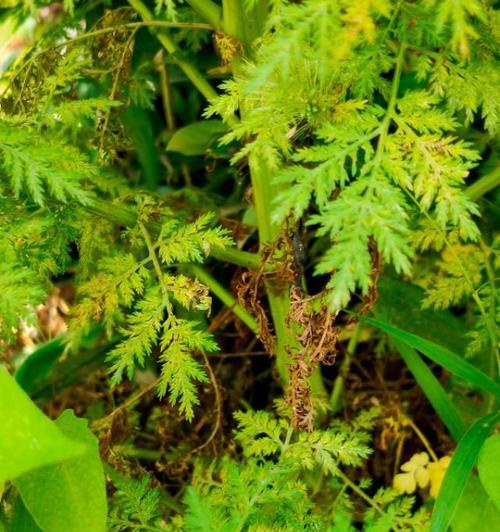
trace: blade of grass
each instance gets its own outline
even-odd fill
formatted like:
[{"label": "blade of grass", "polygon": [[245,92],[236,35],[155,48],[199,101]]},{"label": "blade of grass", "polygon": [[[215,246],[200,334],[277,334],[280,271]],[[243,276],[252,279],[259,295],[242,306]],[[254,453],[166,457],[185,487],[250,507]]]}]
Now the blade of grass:
[{"label": "blade of grass", "polygon": [[394,340],[394,343],[410,371],[444,424],[445,424],[453,438],[457,441],[465,434],[467,427],[453,403],[448,396],[438,380],[416,351],[405,343],[399,340]]},{"label": "blade of grass", "polygon": [[431,520],[431,532],[446,532],[467,482],[470,473],[476,462],[479,452],[484,441],[488,436],[495,425],[500,419],[500,411],[482,417],[473,424],[461,439],[453,456],[437,497]]},{"label": "blade of grass", "polygon": [[474,366],[461,358],[461,357],[439,345],[413,334],[393,326],[385,322],[371,318],[361,316],[358,318],[366,323],[385,332],[394,338],[402,341],[423,354],[452,373],[460,378],[497,397],[500,397],[500,385]]}]

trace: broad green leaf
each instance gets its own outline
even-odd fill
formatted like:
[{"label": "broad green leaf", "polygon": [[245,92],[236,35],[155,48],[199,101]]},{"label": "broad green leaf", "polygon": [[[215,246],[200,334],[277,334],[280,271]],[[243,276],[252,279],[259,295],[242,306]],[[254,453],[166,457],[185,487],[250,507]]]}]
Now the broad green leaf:
[{"label": "broad green leaf", "polygon": [[496,506],[500,511],[500,434],[495,434],[486,439],[482,447],[479,455],[478,464],[479,477],[486,492]]},{"label": "broad green leaf", "polygon": [[170,140],[167,147],[167,151],[171,151],[192,156],[203,155],[209,146],[222,134],[227,130],[227,126],[219,120],[205,120],[196,122],[177,130]]},{"label": "broad green leaf", "polygon": [[107,510],[106,489],[102,463],[100,459],[97,440],[88,428],[86,420],[77,418],[72,411],[65,411],[56,422],[61,431],[68,437],[85,445],[87,451],[81,456],[56,465],[47,466],[18,478],[15,483],[27,508],[39,526],[47,532],[102,532],[106,530]]},{"label": "broad green leaf", "polygon": [[451,532],[483,532],[500,532],[500,513],[495,506],[493,502],[487,495],[481,485],[479,480],[476,476],[471,475],[451,522]]},{"label": "broad green leaf", "polygon": [[43,532],[33,519],[33,518],[23,503],[22,498],[18,495],[15,501],[12,517],[9,523],[8,528],[8,532]]},{"label": "broad green leaf", "polygon": [[359,317],[362,321],[385,332],[395,338],[402,341],[420,352],[455,375],[468,382],[500,398],[500,385],[474,366],[464,360],[459,356],[445,348],[433,342],[424,339],[414,334],[406,332],[383,321],[365,317]]},{"label": "broad green leaf", "polygon": [[455,440],[458,441],[464,434],[467,428],[459,413],[438,380],[416,351],[403,342],[398,340],[394,340],[396,347],[400,353],[408,368],[445,425],[448,429]]},{"label": "broad green leaf", "polygon": [[13,480],[22,475],[42,466],[59,462],[81,455],[85,450],[84,446],[68,438],[31,400],[4,368],[0,368],[0,487],[8,480]]},{"label": "broad green leaf", "polygon": [[102,328],[97,325],[83,338],[78,350],[69,357],[62,357],[67,346],[65,334],[61,335],[37,347],[16,370],[14,377],[21,387],[33,398],[40,400],[41,396],[51,398],[57,392],[87,376],[92,367],[98,368],[102,363],[105,354],[112,343],[99,347],[94,346]]},{"label": "broad green leaf", "polygon": [[49,377],[57,360],[64,351],[64,334],[41,345],[31,353],[15,372],[14,377],[21,387],[32,397],[34,393]]},{"label": "broad green leaf", "polygon": [[434,508],[431,520],[431,532],[446,532],[466,485],[471,471],[475,464],[482,445],[495,425],[500,419],[500,412],[495,412],[476,421],[468,430],[458,444],[442,483]]}]

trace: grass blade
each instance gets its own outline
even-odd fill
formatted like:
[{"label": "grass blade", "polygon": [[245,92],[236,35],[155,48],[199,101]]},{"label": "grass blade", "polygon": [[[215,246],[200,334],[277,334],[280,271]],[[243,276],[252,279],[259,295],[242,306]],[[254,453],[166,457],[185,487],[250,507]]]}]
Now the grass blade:
[{"label": "grass blade", "polygon": [[445,348],[433,342],[424,339],[416,335],[400,329],[382,321],[371,318],[359,316],[362,321],[385,332],[394,338],[402,341],[423,354],[455,375],[468,382],[475,385],[479,388],[500,398],[500,385],[474,366],[464,360],[459,356]]},{"label": "grass blade", "polygon": [[441,486],[441,488],[435,504],[431,520],[431,532],[446,532],[467,482],[470,473],[476,462],[479,452],[484,441],[488,436],[496,423],[500,420],[500,412],[496,412],[483,417],[475,422],[468,430],[460,441],[454,454]]},{"label": "grass blade", "polygon": [[438,380],[419,355],[414,349],[403,342],[395,339],[394,342],[408,368],[423,391],[431,404],[441,419],[448,429],[453,438],[457,441],[465,434],[467,427],[464,421]]}]

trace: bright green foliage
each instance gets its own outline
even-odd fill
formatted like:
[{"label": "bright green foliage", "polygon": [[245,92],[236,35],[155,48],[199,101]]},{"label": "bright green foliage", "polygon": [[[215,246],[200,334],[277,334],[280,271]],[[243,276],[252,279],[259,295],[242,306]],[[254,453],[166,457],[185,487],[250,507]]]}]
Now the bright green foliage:
[{"label": "bright green foliage", "polygon": [[436,27],[437,31],[442,32],[447,23],[450,27],[451,33],[451,44],[453,48],[464,56],[468,56],[470,52],[469,47],[469,39],[474,39],[478,38],[478,34],[472,23],[473,18],[477,18],[485,22],[487,16],[485,8],[483,4],[476,0],[445,0],[438,3],[434,0],[430,0],[426,3],[429,8],[437,8],[436,23]]},{"label": "bright green foliage", "polygon": [[495,504],[497,509],[500,510],[500,475],[498,470],[494,464],[498,464],[500,457],[500,434],[494,434],[485,440],[482,446],[478,459],[478,467],[479,477],[484,488],[488,495]]},{"label": "bright green foliage", "polygon": [[[120,328],[124,338],[109,354],[113,384],[120,383],[125,373],[130,380],[137,365],[142,368],[155,347],[159,345],[159,358],[161,370],[158,392],[161,397],[168,393],[171,405],[179,403],[181,411],[189,421],[193,418],[193,406],[199,403],[194,382],[207,382],[208,378],[201,366],[191,355],[197,351],[216,351],[217,346],[210,335],[197,327],[196,322],[178,318],[174,315],[173,301],[185,308],[206,311],[210,310],[210,298],[205,286],[180,274],[175,276],[158,271],[160,261],[168,267],[177,262],[201,262],[212,247],[222,247],[231,242],[225,230],[208,227],[213,217],[208,214],[189,224],[168,220],[162,226],[157,242],[153,246],[146,228],[139,222],[149,256],[141,262],[136,262],[132,255],[105,258],[101,262],[104,273],[91,279],[82,291],[88,296],[76,310],[78,323],[93,320],[102,315],[110,331],[115,324],[123,321],[122,307],[135,309],[128,319],[126,327]],[[144,291],[149,278],[149,271],[144,265],[153,262],[156,273],[156,284]],[[135,246],[136,231],[132,229],[128,235]]]},{"label": "bright green foliage", "polygon": [[[488,47],[478,47],[465,62],[456,54],[469,55],[469,40],[480,36],[473,26],[478,18],[483,22],[482,32],[487,32],[485,10],[481,2],[442,2],[435,14],[429,3],[365,2],[360,4],[314,1],[276,6],[254,64],[247,66],[241,79],[222,84],[227,94],[212,104],[209,114],[216,112],[227,118],[240,104],[247,110],[243,119],[226,137],[226,141],[251,135],[256,139],[246,144],[235,160],[252,153],[279,174],[274,180],[280,192],[275,201],[274,220],[305,219],[318,227],[318,237],[328,236],[332,244],[317,264],[317,274],[332,273],[329,298],[333,311],[344,307],[357,289],[366,294],[371,282],[372,258],[367,248],[372,240],[386,263],[392,264],[398,273],[411,274],[412,230],[415,222],[430,222],[435,240],[453,231],[462,241],[477,240],[478,230],[473,218],[479,211],[463,190],[464,181],[480,156],[471,144],[455,137],[460,124],[469,122],[480,110],[488,130],[497,127],[498,103],[491,81],[499,76]],[[389,45],[388,35],[399,38],[399,50]],[[441,55],[430,52],[437,44],[443,49]],[[320,214],[308,217],[311,204]],[[331,47],[331,35],[335,35],[337,44]]]},{"label": "bright green foliage", "polygon": [[197,218],[194,222],[187,224],[182,224],[178,220],[172,219],[165,222],[162,226],[159,239],[159,254],[163,263],[170,265],[176,262],[194,262],[198,263],[203,262],[204,257],[209,254],[212,247],[225,247],[230,245],[232,241],[228,236],[227,231],[219,227],[211,228],[210,226],[213,222],[214,217],[211,213],[207,213]]},{"label": "bright green foliage", "polygon": [[452,519],[450,529],[454,532],[469,532],[470,530],[481,529],[495,530],[498,526],[500,519],[500,512],[485,492],[478,477],[474,475],[471,475]]},{"label": "bright green foliage", "polygon": [[82,455],[85,451],[85,447],[68,437],[47,417],[36,406],[8,373],[0,367],[0,415],[5,433],[8,437],[0,438],[0,489],[6,481],[11,481],[24,474],[43,466],[70,459]]},{"label": "bright green foliage", "polygon": [[0,122],[0,150],[2,154],[2,169],[9,177],[11,189],[18,195],[26,192],[37,205],[44,205],[48,194],[60,201],[65,202],[70,198],[84,204],[90,202],[90,195],[81,187],[81,181],[92,177],[95,173],[95,169],[78,150],[67,144],[54,145],[53,141],[47,141],[21,124],[15,126]]},{"label": "bright green foliage", "polygon": [[57,426],[66,437],[85,446],[85,453],[75,458],[56,464],[48,465],[19,477],[15,483],[26,507],[42,530],[66,530],[70,532],[84,532],[91,530],[102,532],[106,530],[107,511],[106,488],[102,464],[100,459],[97,439],[89,430],[87,421],[76,417],[72,411],[66,410],[55,422]]},{"label": "bright green foliage", "polygon": [[113,480],[114,484],[117,489],[113,497],[113,506],[111,507],[108,525],[110,530],[119,531],[135,530],[151,526],[160,518],[160,491],[156,488],[152,488],[150,478],[145,476],[138,480],[118,477]]},{"label": "bright green foliage", "polygon": [[35,274],[32,271],[13,266],[5,264],[0,266],[0,289],[2,296],[0,303],[0,338],[11,340],[15,337],[15,332],[19,324],[19,319],[22,318],[28,321],[32,320],[34,311],[28,306],[42,302],[45,294],[43,288],[38,285]]},{"label": "bright green foliage", "polygon": [[153,344],[156,340],[162,321],[165,309],[165,305],[162,300],[158,287],[153,293],[148,294],[138,303],[136,312],[129,317],[128,329],[122,329],[126,339],[121,343],[110,353],[109,357],[113,364],[110,370],[114,372],[113,379],[114,383],[120,382],[125,371],[130,380],[133,376],[135,365],[144,366],[145,357],[150,355]]},{"label": "bright green foliage", "polygon": [[[244,529],[255,530],[326,530],[331,525],[330,516],[333,512],[330,506],[324,515],[324,509],[316,505],[305,483],[298,479],[299,470],[312,470],[316,476],[321,475],[336,477],[330,485],[338,487],[330,493],[336,508],[348,523],[353,508],[343,496],[344,484],[342,466],[359,466],[370,453],[367,443],[370,437],[367,431],[371,429],[378,411],[364,411],[352,424],[310,433],[295,433],[286,419],[276,417],[264,411],[235,413],[239,425],[234,435],[243,448],[244,461],[238,464],[225,458],[216,469],[212,467],[206,468],[199,464],[193,487],[188,489],[184,501],[188,509],[183,521],[187,530],[200,531],[224,530],[231,531]],[[373,497],[379,511],[369,511],[365,517],[367,530],[400,530],[411,526],[415,530],[424,530],[428,517],[424,510],[412,515],[413,498],[401,497],[395,490],[381,490]]]},{"label": "bright green foliage", "polygon": [[217,351],[217,346],[210,334],[198,328],[196,322],[171,317],[164,322],[161,338],[161,350],[160,359],[162,363],[161,380],[159,384],[159,396],[164,396],[168,390],[170,403],[174,405],[180,402],[180,410],[189,421],[193,419],[193,406],[199,403],[196,393],[194,382],[208,382],[208,378],[200,364],[189,354],[201,350],[210,352]]},{"label": "bright green foliage", "polygon": [[[40,370],[31,389],[42,402],[71,387],[61,400],[76,401],[93,423],[111,479],[109,530],[249,531],[428,531],[431,505],[424,490],[410,498],[389,487],[392,470],[416,446],[429,447],[425,415],[433,408],[455,438],[465,431],[465,421],[496,406],[500,301],[496,287],[500,264],[495,226],[498,214],[493,204],[500,117],[499,17],[487,0],[222,0],[132,0],[128,2],[7,0],[0,10],[0,348],[9,369],[24,368],[31,340],[20,334],[40,316],[35,343],[49,341],[29,359]],[[82,422],[66,414],[68,440],[7,380],[0,388],[0,416],[8,437],[0,437],[0,530],[5,522],[52,530],[105,530],[104,478],[95,439]],[[486,432],[478,420],[471,429],[483,432],[462,454],[459,447],[437,500],[438,519],[447,526],[454,506],[468,523],[460,494]],[[55,289],[69,289],[60,308],[36,307]],[[436,419],[430,441],[436,452],[451,448]],[[345,311],[378,312],[382,301],[380,320],[365,317],[353,329]],[[51,341],[50,311],[69,326],[66,334]],[[427,359],[398,353],[386,334],[422,352]],[[483,490],[465,488],[468,498],[483,508],[488,500]],[[482,457],[479,464],[486,491],[496,497]],[[383,286],[392,277],[397,295],[384,301]],[[38,467],[48,489],[41,493],[34,468]],[[409,298],[402,288],[419,291],[422,286],[426,296]],[[297,428],[299,415],[312,422],[302,431]],[[269,405],[283,392],[276,416]],[[1,484],[16,478],[24,506],[15,487]],[[272,357],[249,360],[264,350]],[[107,393],[105,375],[115,392]],[[22,20],[22,31],[10,40]],[[467,363],[462,354],[477,355]],[[86,452],[72,440],[85,442]]]},{"label": "bright green foliage", "polygon": [[[121,328],[124,339],[109,354],[113,384],[119,383],[125,375],[132,379],[136,366],[143,367],[155,348],[159,345],[159,357],[162,367],[158,390],[160,397],[168,393],[172,405],[179,403],[181,411],[190,421],[193,417],[193,408],[198,402],[194,382],[207,382],[207,376],[198,362],[192,357],[192,353],[200,350],[214,351],[218,348],[209,334],[198,328],[196,322],[177,318],[174,313],[174,301],[185,308],[206,311],[210,310],[210,298],[205,286],[182,275],[172,275],[158,271],[160,261],[168,267],[177,262],[201,262],[212,247],[221,247],[231,242],[224,230],[207,227],[213,217],[206,215],[189,224],[168,220],[162,226],[157,242],[151,245],[149,234],[140,221],[139,230],[131,230],[128,235],[133,244],[140,246],[139,238],[142,230],[148,254],[147,258],[139,262],[130,254],[107,257],[100,261],[100,272],[83,285],[82,292],[86,297],[76,309],[74,324],[80,329],[101,317],[110,332],[124,320],[122,309],[133,308],[133,312]],[[153,263],[156,274],[155,284],[146,289],[152,280],[147,263]]]}]

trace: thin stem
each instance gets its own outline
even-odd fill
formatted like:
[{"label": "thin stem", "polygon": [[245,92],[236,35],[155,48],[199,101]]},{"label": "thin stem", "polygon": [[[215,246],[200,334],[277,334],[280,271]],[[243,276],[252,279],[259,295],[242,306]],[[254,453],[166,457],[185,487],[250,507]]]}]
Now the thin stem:
[{"label": "thin stem", "polygon": [[468,187],[467,186],[466,193],[472,200],[476,201],[478,200],[487,193],[495,188],[500,185],[500,166],[491,172],[483,176],[474,183]]},{"label": "thin stem", "polygon": [[165,120],[168,132],[173,132],[175,129],[175,119],[172,106],[171,95],[168,73],[165,65],[163,62],[163,50],[161,50],[156,57],[157,66],[160,77],[160,85],[163,105],[165,116]]},{"label": "thin stem", "polygon": [[290,444],[293,433],[293,426],[290,424],[288,427],[286,435],[285,440],[282,446],[281,453],[283,454],[289,446]]},{"label": "thin stem", "polygon": [[346,353],[341,365],[338,375],[335,380],[330,399],[330,403],[333,413],[337,413],[340,408],[341,398],[345,381],[351,365],[353,356],[355,353],[362,327],[360,322],[358,322],[355,327],[350,338],[346,349]]},{"label": "thin stem", "polygon": [[424,446],[434,462],[438,462],[438,458],[428,440],[422,432],[414,422],[409,417],[403,416],[404,422],[409,425],[416,434],[421,441]]},{"label": "thin stem", "polygon": [[151,391],[156,387],[160,380],[160,378],[157,378],[151,383],[147,386],[131,397],[126,401],[112,411],[111,413],[100,419],[95,421],[92,425],[92,430],[96,431],[106,426],[108,421],[119,412],[128,408],[138,401],[145,395]]},{"label": "thin stem", "polygon": [[221,426],[222,414],[222,399],[218,384],[213,370],[206,354],[203,350],[201,354],[204,360],[214,391],[216,406],[216,421],[213,429],[206,441],[197,447],[191,452],[192,454],[196,453],[200,451],[208,445],[215,437]]},{"label": "thin stem", "polygon": [[168,294],[167,289],[164,282],[164,277],[156,254],[155,247],[145,226],[142,222],[137,222],[143,236],[146,246],[148,250],[150,260],[152,261],[155,272],[162,291],[164,301],[168,299],[167,294]]},{"label": "thin stem", "polygon": [[378,512],[383,515],[385,515],[384,511],[378,504],[374,502],[372,498],[370,497],[360,488],[352,481],[339,469],[336,473],[341,478],[344,483],[348,486],[358,495],[363,499]]},{"label": "thin stem", "polygon": [[[82,206],[86,211],[99,216],[111,222],[128,227],[134,227],[137,223],[137,218],[135,213],[130,209],[101,199],[95,198],[89,204]],[[260,261],[259,255],[234,248],[214,248],[210,249],[210,255],[216,259],[225,262],[252,269],[259,269]],[[159,235],[161,228],[160,224],[153,222],[145,224],[149,233],[155,236]]]},{"label": "thin stem", "polygon": [[188,272],[189,272],[208,287],[222,302],[254,332],[258,332],[258,325],[254,318],[238,304],[233,295],[202,267],[196,264],[187,264],[182,267]]},{"label": "thin stem", "polygon": [[403,39],[400,44],[398,55],[396,61],[396,66],[392,82],[391,92],[385,116],[381,125],[381,130],[377,145],[375,156],[372,165],[373,168],[372,177],[373,186],[377,186],[374,182],[374,178],[378,170],[379,164],[384,151],[385,145],[389,130],[390,125],[394,115],[400,83],[406,48],[406,41]]},{"label": "thin stem", "polygon": [[[135,36],[137,30],[134,30],[130,36],[127,40],[123,49],[116,71],[111,91],[109,95],[109,100],[114,100],[118,89],[118,85],[127,55],[130,50],[130,47]],[[101,131],[100,136],[100,149],[102,150],[104,145],[105,137],[108,126],[111,113],[111,109],[110,107],[106,114]]]},{"label": "thin stem", "polygon": [[[155,33],[155,35],[167,52],[171,55],[173,60],[193,84],[209,102],[213,100],[217,97],[217,93],[197,68],[187,61],[176,56],[178,49],[174,41],[169,36],[164,33]],[[145,22],[150,22],[154,20],[153,15],[146,5],[140,0],[129,0],[129,4],[138,12]]]},{"label": "thin stem", "polygon": [[[493,323],[493,330],[496,339],[496,319],[497,297],[495,274],[490,261],[490,255],[488,247],[482,238],[480,238],[479,243],[484,256],[485,269],[490,287],[490,297],[489,320],[492,325]],[[495,370],[495,346],[492,346],[492,355],[490,359],[489,375],[494,378]],[[494,401],[494,397],[490,394],[489,403],[489,410],[493,409]]]}]

